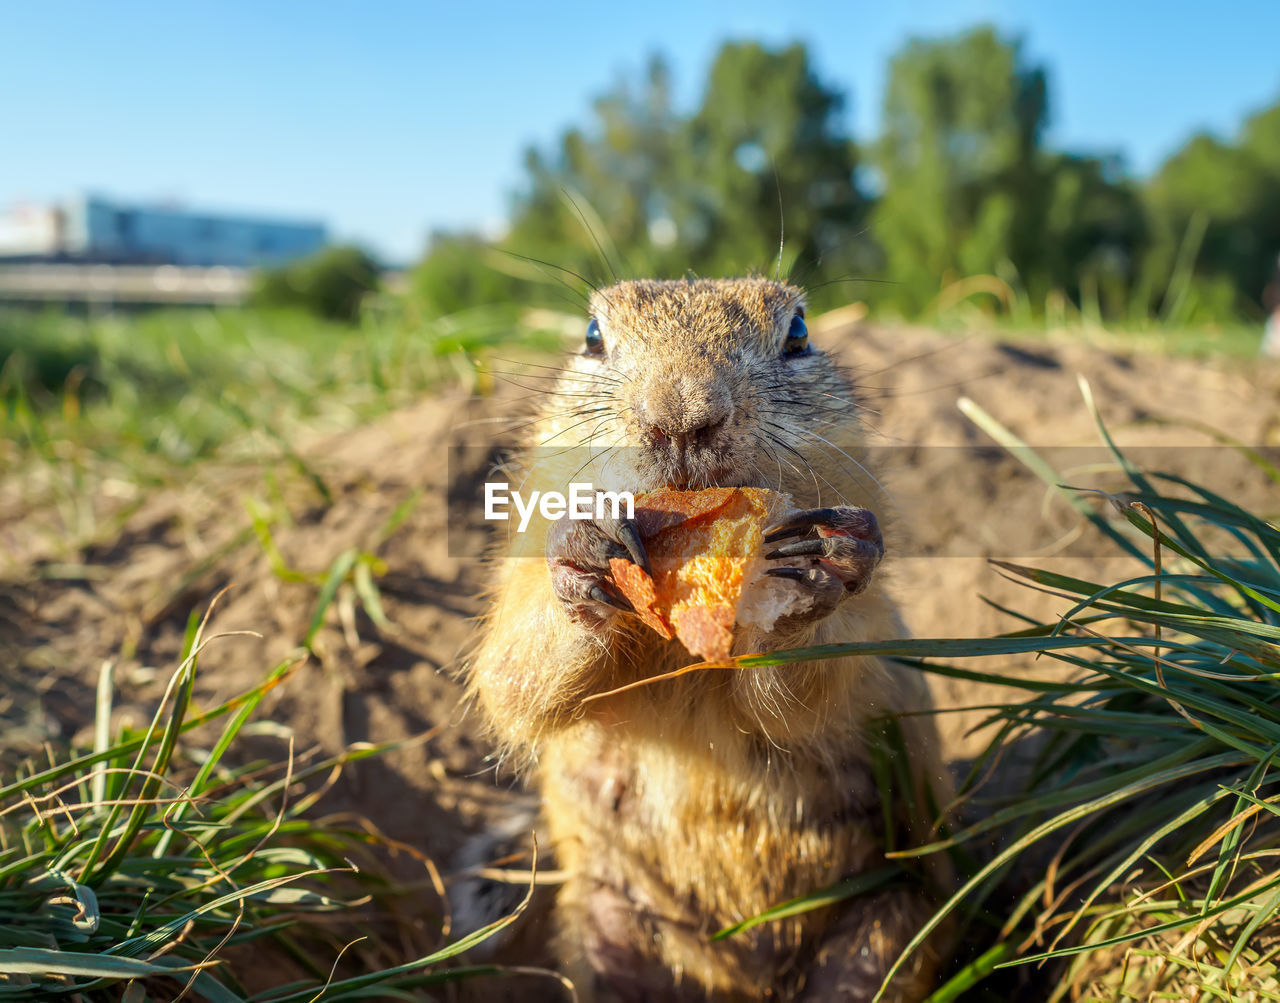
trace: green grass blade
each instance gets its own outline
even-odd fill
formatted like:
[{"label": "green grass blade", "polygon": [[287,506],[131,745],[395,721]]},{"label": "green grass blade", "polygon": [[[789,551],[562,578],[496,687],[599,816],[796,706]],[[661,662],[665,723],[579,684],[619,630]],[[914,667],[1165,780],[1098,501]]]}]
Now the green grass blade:
[{"label": "green grass blade", "polygon": [[783,902],[749,918],[721,929],[711,937],[711,941],[718,941],[752,929],[765,923],[798,915],[879,890],[904,874],[900,866],[885,866],[868,871],[821,890]]},{"label": "green grass blade", "polygon": [[81,976],[118,979],[141,978],[157,975],[168,975],[176,971],[194,971],[200,967],[194,964],[178,966],[156,964],[131,958],[32,948],[0,949],[0,972],[36,976]]},{"label": "green grass blade", "polygon": [[311,651],[316,636],[323,625],[328,609],[333,602],[339,588],[346,579],[358,557],[358,550],[351,548],[341,553],[332,564],[317,598],[316,605],[308,630],[302,645]]}]

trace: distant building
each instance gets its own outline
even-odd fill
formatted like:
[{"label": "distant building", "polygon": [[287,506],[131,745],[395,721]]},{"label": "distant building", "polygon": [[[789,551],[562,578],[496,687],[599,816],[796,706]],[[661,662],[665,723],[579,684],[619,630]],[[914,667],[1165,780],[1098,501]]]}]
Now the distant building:
[{"label": "distant building", "polygon": [[319,250],[327,241],[323,224],[189,211],[178,208],[131,205],[96,196],[82,196],[59,205],[24,205],[0,214],[0,261],[58,262],[246,267],[283,264]]},{"label": "distant building", "polygon": [[63,211],[55,206],[24,204],[19,204],[0,214],[0,258],[43,258],[57,255],[62,244]]}]

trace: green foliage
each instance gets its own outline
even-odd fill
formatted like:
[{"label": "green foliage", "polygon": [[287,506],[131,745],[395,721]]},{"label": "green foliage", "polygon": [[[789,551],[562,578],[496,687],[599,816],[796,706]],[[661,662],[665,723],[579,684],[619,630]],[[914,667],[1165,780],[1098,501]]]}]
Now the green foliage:
[{"label": "green foliage", "polygon": [[[994,638],[925,638],[840,644],[738,659],[743,666],[798,662],[815,656],[886,655],[923,672],[1020,688],[1030,697],[989,707],[994,739],[972,765],[953,807],[967,806],[955,828],[930,845],[889,854],[899,862],[946,850],[954,857],[962,886],[914,940],[917,945],[949,914],[960,914],[970,954],[932,1001],[950,1000],[982,983],[993,998],[1022,998],[1004,982],[1013,967],[1036,965],[1036,998],[1188,999],[1199,989],[1231,1002],[1273,997],[1279,991],[1280,881],[1273,862],[1280,849],[1280,801],[1275,764],[1280,748],[1280,532],[1262,513],[1248,511],[1204,485],[1134,467],[1098,425],[1130,487],[1121,495],[1092,495],[1061,486],[1063,478],[1025,444],[970,402],[964,409],[979,426],[1069,501],[1089,524],[1136,564],[1131,579],[1107,583],[999,562],[1000,571],[1065,600],[1060,617]],[[1017,676],[962,667],[956,660],[1034,652],[1063,664],[1073,675],[1024,672]],[[1024,788],[1002,796],[986,790],[996,770],[1005,776],[1023,774]],[[1280,485],[1280,471],[1257,452],[1245,450],[1263,478]]]},{"label": "green foliage", "polygon": [[[338,769],[388,748],[360,744],[325,762],[277,746],[277,761],[248,761],[268,748],[259,733],[247,749],[240,738],[263,694],[286,680],[324,623],[358,605],[376,625],[387,623],[376,578],[386,569],[374,553],[420,500],[414,493],[362,544],[339,553],[325,572],[308,574],[285,564],[272,537],[278,509],[249,502],[251,524],[165,587],[180,593],[202,570],[258,537],[280,579],[314,590],[313,614],[293,641],[304,646],[251,691],[210,711],[192,706],[192,685],[202,638],[193,623],[169,692],[148,729],[111,732],[111,680],[100,689],[98,738],[93,750],[52,745],[14,772],[26,734],[47,732],[30,692],[39,680],[12,678],[0,762],[0,996],[13,999],[154,1000],[177,998],[191,979],[190,998],[224,1001],[425,998],[418,988],[493,972],[490,967],[456,968],[445,964],[498,927],[444,944],[422,889],[385,880],[382,838],[347,816],[326,818],[319,795]],[[527,327],[476,311],[416,326],[368,310],[358,329],[296,313],[230,310],[161,312],[90,319],[53,315],[0,314],[9,361],[0,364],[0,463],[10,504],[26,510],[16,542],[47,531],[59,555],[94,537],[107,541],[152,488],[187,483],[201,460],[201,475],[218,479],[222,464],[260,463],[270,493],[282,490],[289,465],[314,489],[309,505],[333,500],[321,475],[293,445],[300,427],[333,432],[400,405],[451,378],[475,379],[474,363],[497,346],[518,355],[516,340],[544,346]],[[72,377],[59,384],[59,369],[34,380],[27,362],[50,344]],[[264,968],[280,963],[274,987],[262,994]],[[16,578],[37,573],[18,557]],[[41,723],[30,729],[18,709]]]},{"label": "green foliage", "polygon": [[[516,199],[509,233],[497,246],[511,255],[504,261],[483,244],[455,237],[436,240],[414,281],[429,311],[483,303],[517,292],[525,303],[554,304],[559,281],[581,290],[583,279],[597,284],[621,276],[714,275],[776,270],[843,274],[851,268],[866,270],[872,260],[869,242],[861,232],[867,202],[855,183],[856,149],[840,121],[844,96],[818,79],[803,45],[774,50],[755,43],[728,43],[718,53],[698,108],[682,115],[672,106],[670,74],[662,60],[652,60],[639,86],[627,81],[595,102],[591,124],[568,130],[552,150],[531,149],[526,156],[526,186]],[[778,259],[785,215],[786,248],[781,263]],[[552,286],[541,293],[519,278]],[[482,280],[484,268],[504,274]]]},{"label": "green foliage", "polygon": [[[671,106],[669,73],[663,61],[652,60],[638,96],[627,82],[594,103],[594,122],[585,129],[571,128],[560,139],[557,151],[528,150],[525,159],[527,188],[517,197],[507,246],[516,252],[544,259],[595,278],[609,278],[608,266],[600,260],[612,245],[622,249],[623,260],[612,264],[634,274],[661,272],[663,253],[670,245],[654,227],[659,219],[669,219],[669,193],[682,187],[680,120]],[[607,244],[597,249],[591,232]]]},{"label": "green foliage", "polygon": [[508,309],[478,309],[420,322],[411,311],[366,311],[357,328],[300,313],[248,310],[172,311],[96,318],[0,311],[0,469],[17,474],[13,481],[27,510],[50,513],[50,534],[65,548],[104,532],[103,511],[114,509],[102,485],[111,484],[111,498],[140,497],[147,488],[172,482],[178,471],[207,459],[278,461],[313,477],[291,444],[302,426],[334,432],[399,407],[446,380],[460,380],[482,391],[479,363],[496,350],[510,354],[559,346],[559,335],[532,327]]},{"label": "green foliage", "polygon": [[688,198],[668,192],[676,234],[687,232],[683,249],[692,251],[694,270],[707,274],[740,272],[752,268],[769,271],[777,252],[784,218],[790,261],[811,269],[820,261],[850,263],[866,208],[865,198],[854,184],[856,149],[842,128],[843,96],[818,80],[802,45],[795,44],[773,52],[753,42],[724,45],[712,66],[702,105],[687,125]]},{"label": "green foliage", "polygon": [[250,300],[256,306],[275,309],[302,309],[321,319],[353,323],[358,318],[364,297],[379,287],[379,269],[375,260],[360,248],[349,246],[335,246],[326,248],[303,260],[277,269],[267,270],[259,274]]},{"label": "green foliage", "polygon": [[429,317],[441,317],[475,307],[500,307],[508,309],[528,299],[528,284],[502,270],[503,261],[495,261],[495,251],[477,237],[440,234],[433,239],[430,251],[411,273],[410,290],[416,308]]},{"label": "green foliage", "polygon": [[1252,117],[1234,144],[1196,137],[1147,185],[1127,176],[1119,156],[1090,156],[1047,148],[1042,137],[1050,109],[1049,80],[1016,43],[982,26],[957,36],[909,42],[891,61],[881,136],[859,149],[842,116],[846,96],[819,78],[803,45],[770,48],[754,42],[726,42],[712,63],[698,105],[686,112],[675,106],[668,66],[655,57],[640,80],[626,80],[594,102],[589,120],[566,130],[554,144],[529,150],[506,236],[492,244],[459,235],[438,238],[414,279],[426,316],[515,299],[526,305],[550,305],[586,287],[620,277],[781,272],[813,287],[817,309],[859,298],[901,315],[938,317],[959,300],[1019,323],[1075,316],[1084,324],[1121,323],[1131,329],[1157,322],[1201,326],[1257,322],[1262,291],[1280,254],[1280,105]]},{"label": "green foliage", "polygon": [[[73,429],[76,441],[115,454],[128,450],[162,464],[185,463],[208,455],[229,437],[242,432],[242,422],[227,404],[248,407],[260,423],[272,426],[286,416],[278,408],[290,398],[275,388],[295,386],[317,396],[311,403],[294,397],[294,415],[322,410],[324,387],[338,376],[328,360],[352,362],[352,355],[373,354],[374,345],[361,346],[348,337],[348,328],[299,314],[240,311],[178,311],[91,319],[53,315],[0,314],[0,332],[7,332],[14,347],[0,378],[0,398],[7,406],[0,425],[9,441],[30,444],[44,432],[57,439]],[[22,377],[33,368],[27,360],[45,358],[50,347],[75,366],[61,384]]]},{"label": "green foliage", "polygon": [[[337,964],[349,947],[371,939],[368,923],[412,909],[417,927],[423,912],[419,892],[406,892],[385,875],[374,852],[380,839],[343,818],[317,819],[313,813],[336,770],[394,747],[362,744],[325,761],[296,761],[291,751],[276,764],[230,765],[242,733],[265,694],[285,680],[306,656],[301,652],[280,664],[253,690],[197,715],[191,705],[198,653],[210,641],[193,615],[181,660],[153,720],[145,730],[110,736],[113,682],[108,665],[100,681],[96,748],[55,757],[0,781],[0,995],[15,1000],[135,1000],[176,998],[185,992],[219,1003],[389,997],[416,987],[484,974],[492,969],[448,969],[442,964],[512,921],[514,914],[455,943],[434,947],[411,962],[387,966],[370,943],[355,951],[359,974],[343,977]],[[281,979],[265,992],[248,992],[245,984],[260,984],[263,964],[280,965]],[[334,597],[322,591],[317,617]],[[253,954],[235,951],[252,943]]]},{"label": "green foliage", "polygon": [[51,313],[34,320],[19,313],[0,313],[0,379],[11,385],[22,385],[28,392],[59,391],[70,383],[82,382],[103,370],[97,347],[80,338],[72,325],[63,324],[58,314]]},{"label": "green foliage", "polygon": [[1083,272],[1093,273],[1095,282],[1109,287],[1124,281],[1142,223],[1134,191],[1120,181],[1117,163],[1045,151],[1040,144],[1049,101],[1044,70],[1026,64],[1018,44],[1004,41],[989,27],[953,39],[911,42],[891,63],[884,110],[885,127],[875,153],[884,188],[872,228],[886,255],[886,273],[897,283],[885,297],[906,313],[917,313],[933,302],[945,285],[967,276],[994,274],[1020,287],[1038,303],[1053,289],[1077,295]]},{"label": "green foliage", "polygon": [[887,270],[901,285],[900,301],[907,310],[919,311],[938,293],[940,281],[989,272],[1013,254],[1020,233],[1017,194],[1029,186],[1045,112],[1046,90],[1043,72],[1022,67],[1017,49],[1001,41],[991,29],[983,29],[957,41],[913,41],[891,62],[884,106],[885,131],[877,146],[877,164],[883,176],[884,194],[877,207],[875,231],[886,252]]},{"label": "green foliage", "polygon": [[[1154,233],[1144,275],[1154,308],[1178,320],[1225,316],[1233,312],[1257,316],[1265,285],[1276,274],[1276,257],[1280,252],[1280,104],[1248,118],[1235,143],[1226,143],[1207,135],[1197,135],[1167,161],[1149,184],[1145,195]],[[1188,279],[1190,302],[1159,296],[1167,279],[1177,271],[1188,240],[1195,243]]]}]

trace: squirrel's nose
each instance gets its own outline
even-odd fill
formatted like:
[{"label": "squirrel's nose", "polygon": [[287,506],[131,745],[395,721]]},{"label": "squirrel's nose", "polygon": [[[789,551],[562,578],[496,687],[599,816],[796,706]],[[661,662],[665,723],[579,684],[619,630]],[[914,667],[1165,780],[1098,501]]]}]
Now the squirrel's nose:
[{"label": "squirrel's nose", "polygon": [[651,424],[649,428],[650,436],[656,444],[662,445],[669,442],[679,449],[683,449],[692,444],[704,444],[709,442],[719,428],[724,425],[726,414],[713,419],[707,419],[695,427],[664,427],[659,424]]},{"label": "squirrel's nose", "polygon": [[637,412],[655,444],[664,445],[669,443],[682,450],[693,444],[707,444],[730,417],[731,407],[727,395],[717,386],[691,385],[682,379],[672,383],[654,385],[639,403]]}]

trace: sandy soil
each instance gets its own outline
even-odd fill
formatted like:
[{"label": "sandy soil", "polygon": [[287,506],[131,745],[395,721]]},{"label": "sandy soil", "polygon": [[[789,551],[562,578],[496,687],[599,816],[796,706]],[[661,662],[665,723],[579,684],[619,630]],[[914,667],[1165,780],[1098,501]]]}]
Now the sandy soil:
[{"label": "sandy soil", "polygon": [[[449,395],[422,402],[337,439],[307,443],[303,451],[334,493],[329,507],[288,469],[221,468],[200,473],[198,482],[151,497],[127,522],[119,538],[76,555],[47,555],[0,586],[0,664],[12,667],[10,694],[29,690],[40,709],[27,737],[87,735],[98,666],[107,658],[115,662],[121,714],[142,720],[174,665],[187,615],[228,585],[212,624],[219,631],[253,630],[262,638],[228,637],[213,643],[202,658],[198,698],[205,704],[251,686],[299,644],[312,617],[315,587],[283,580],[251,532],[247,504],[272,513],[274,543],[287,567],[321,575],[346,548],[370,549],[386,564],[378,582],[393,631],[380,631],[354,602],[332,609],[310,660],[269,697],[259,714],[292,728],[299,748],[407,738],[438,727],[430,739],[350,770],[329,806],[358,808],[389,834],[446,861],[476,827],[508,811],[516,795],[511,778],[495,774],[462,708],[454,675],[482,608],[483,568],[479,561],[450,556],[447,534],[450,493],[464,491],[493,461],[485,420],[511,414],[519,405],[508,392],[481,400]],[[965,395],[1035,446],[1094,446],[1099,440],[1075,379],[1083,374],[1121,442],[1183,447],[1211,445],[1213,440],[1185,424],[1154,425],[1150,419],[1199,420],[1250,444],[1280,446],[1280,368],[1126,357],[1079,343],[1004,344],[992,339],[944,337],[923,329],[847,326],[825,331],[815,320],[816,337],[857,372],[870,408],[869,422],[887,458],[889,491],[899,512],[887,544],[896,561],[888,567],[911,629],[920,636],[976,636],[1017,626],[980,596],[1049,616],[1062,604],[999,578],[985,557],[1030,558],[1075,573],[1110,578],[1138,572],[1132,561],[1099,558],[1097,546],[1072,538],[1073,515],[1000,451],[960,451],[991,444],[955,404]],[[1262,478],[1228,450],[1186,452],[1220,491],[1280,509]],[[971,754],[978,739],[964,734],[978,719],[971,712],[942,719],[948,748],[956,759]],[[994,694],[970,683],[936,686],[940,705],[987,703]],[[454,550],[480,551],[486,529],[478,521],[455,527]],[[0,519],[0,539],[25,539],[21,513]],[[406,502],[412,509],[394,532],[384,533],[389,517]],[[444,463],[445,442],[480,444]],[[1082,469],[1072,479],[1092,485],[1106,482],[1102,474]],[[1011,665],[1020,672],[1054,671],[1045,663]]]}]

